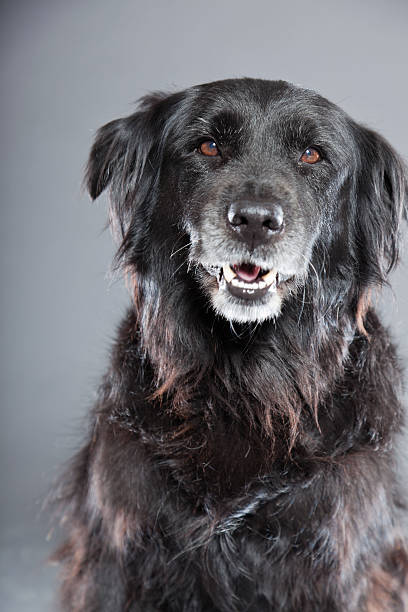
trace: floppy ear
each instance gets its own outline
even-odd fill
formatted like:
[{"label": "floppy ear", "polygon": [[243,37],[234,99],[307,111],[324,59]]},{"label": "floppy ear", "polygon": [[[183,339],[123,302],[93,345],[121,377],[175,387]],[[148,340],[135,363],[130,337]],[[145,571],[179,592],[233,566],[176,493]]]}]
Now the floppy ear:
[{"label": "floppy ear", "polygon": [[359,127],[360,155],[360,167],[356,186],[357,224],[357,238],[358,260],[360,264],[360,278],[366,286],[374,284],[383,284],[388,274],[398,262],[400,230],[401,220],[407,216],[408,183],[407,176],[407,171],[401,159],[385,139],[373,131]]},{"label": "floppy ear", "polygon": [[124,255],[131,243],[137,240],[134,229],[140,224],[147,208],[144,204],[147,199],[153,197],[154,185],[160,169],[160,144],[164,121],[164,113],[160,104],[168,95],[157,93],[142,99],[138,111],[127,117],[112,121],[99,129],[89,156],[85,178],[87,188],[92,199],[97,198],[108,186],[110,190],[110,222],[114,233],[121,242],[117,256],[117,261]]},{"label": "floppy ear", "polygon": [[123,167],[123,163],[130,140],[129,119],[117,119],[105,125],[98,130],[96,137],[89,156],[86,174],[86,182],[89,193],[92,199],[96,199],[105,189],[111,181],[112,177],[121,166]]}]

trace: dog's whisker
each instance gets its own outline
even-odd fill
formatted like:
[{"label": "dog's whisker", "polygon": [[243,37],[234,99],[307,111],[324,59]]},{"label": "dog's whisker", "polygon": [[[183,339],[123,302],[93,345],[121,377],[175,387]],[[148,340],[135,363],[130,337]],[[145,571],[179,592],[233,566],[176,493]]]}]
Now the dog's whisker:
[{"label": "dog's whisker", "polygon": [[304,283],[303,287],[302,296],[301,306],[298,317],[297,324],[299,328],[302,315],[304,310],[305,302],[306,289],[306,285]]},{"label": "dog's whisker", "polygon": [[170,255],[170,258],[172,258],[178,253],[184,249],[188,248],[192,246],[192,242],[190,240],[190,242],[185,245],[184,245],[175,251],[172,251]]}]

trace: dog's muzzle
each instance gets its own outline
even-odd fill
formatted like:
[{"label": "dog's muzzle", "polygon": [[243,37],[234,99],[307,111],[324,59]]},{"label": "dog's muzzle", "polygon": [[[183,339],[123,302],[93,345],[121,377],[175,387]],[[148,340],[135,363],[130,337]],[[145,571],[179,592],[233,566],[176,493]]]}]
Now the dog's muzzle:
[{"label": "dog's muzzle", "polygon": [[269,202],[252,202],[243,200],[231,203],[228,209],[227,216],[227,225],[230,230],[234,232],[237,238],[245,242],[250,250],[252,251],[259,246],[270,242],[274,240],[284,232],[284,216],[282,207],[279,203]]}]

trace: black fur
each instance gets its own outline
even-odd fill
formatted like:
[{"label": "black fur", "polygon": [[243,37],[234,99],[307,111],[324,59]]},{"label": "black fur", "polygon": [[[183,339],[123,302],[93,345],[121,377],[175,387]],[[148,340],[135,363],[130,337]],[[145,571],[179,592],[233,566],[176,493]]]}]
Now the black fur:
[{"label": "black fur", "polygon": [[[92,416],[88,441],[74,459],[59,492],[69,536],[55,556],[63,562],[62,609],[80,612],[223,611],[345,612],[407,610],[407,555],[398,519],[402,501],[394,473],[394,441],[402,426],[400,367],[392,344],[370,304],[370,294],[383,285],[397,261],[400,224],[406,213],[407,178],[403,164],[388,143],[316,93],[282,82],[241,79],[201,85],[173,95],[156,94],[144,99],[136,113],[100,128],[90,155],[86,179],[92,199],[110,187],[112,226],[119,239],[117,261],[130,281],[134,300],[113,347],[111,363]],[[256,246],[239,234],[236,226],[247,220],[227,221],[230,203],[246,201],[252,209],[279,206],[283,213],[283,230]],[[223,282],[221,268],[228,263],[277,270],[279,284],[260,300],[234,298]],[[199,146],[208,140],[217,144],[219,155],[203,156]],[[317,163],[302,162],[304,150],[313,147],[321,157]]]}]

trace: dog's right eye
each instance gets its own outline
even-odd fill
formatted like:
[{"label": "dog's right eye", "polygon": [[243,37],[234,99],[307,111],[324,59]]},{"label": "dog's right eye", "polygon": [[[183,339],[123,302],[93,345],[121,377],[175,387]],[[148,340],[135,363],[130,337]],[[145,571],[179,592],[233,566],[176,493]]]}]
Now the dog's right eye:
[{"label": "dog's right eye", "polygon": [[316,149],[312,147],[308,147],[301,156],[300,161],[309,164],[314,164],[320,161],[321,157],[320,152]]},{"label": "dog's right eye", "polygon": [[217,145],[215,141],[207,140],[209,141],[204,141],[198,148],[199,152],[204,155],[207,156],[214,157],[220,154],[220,152]]}]

